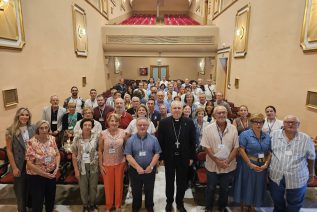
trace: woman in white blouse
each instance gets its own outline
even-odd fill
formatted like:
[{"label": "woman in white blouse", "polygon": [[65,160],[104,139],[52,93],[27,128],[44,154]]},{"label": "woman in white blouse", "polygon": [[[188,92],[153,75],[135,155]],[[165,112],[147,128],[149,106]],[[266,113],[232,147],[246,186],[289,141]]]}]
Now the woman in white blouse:
[{"label": "woman in white blouse", "polygon": [[276,108],[273,106],[267,106],[265,109],[266,116],[264,126],[263,124],[262,131],[271,135],[272,132],[276,130],[281,129],[283,126],[283,121],[276,118]]},{"label": "woman in white blouse", "polygon": [[[138,106],[136,113],[136,119],[135,119],[131,121],[129,125],[125,131],[126,131],[127,137],[129,137],[133,134],[137,133],[136,122],[136,120],[137,118],[142,117],[147,117],[148,119],[148,110],[146,106],[142,104]],[[148,120],[150,124],[147,131],[150,134],[154,134],[156,132],[155,127],[153,123],[149,118]]]}]

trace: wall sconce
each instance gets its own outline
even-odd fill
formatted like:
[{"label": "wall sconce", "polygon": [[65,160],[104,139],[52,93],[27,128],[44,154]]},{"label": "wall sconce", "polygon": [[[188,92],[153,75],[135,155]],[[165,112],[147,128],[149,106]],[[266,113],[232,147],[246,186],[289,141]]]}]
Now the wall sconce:
[{"label": "wall sconce", "polygon": [[121,64],[118,58],[116,56],[114,59],[115,72],[116,74],[120,73],[121,65]]},{"label": "wall sconce", "polygon": [[244,27],[242,26],[236,30],[236,36],[240,38],[241,39],[244,37],[245,31]]},{"label": "wall sconce", "polygon": [[162,65],[162,60],[161,59],[157,59],[157,65],[160,66]]},{"label": "wall sconce", "polygon": [[87,83],[87,79],[86,76],[82,76],[82,86],[85,87]]},{"label": "wall sconce", "polygon": [[82,38],[86,36],[86,29],[84,27],[80,26],[78,28],[78,34],[79,38]]},{"label": "wall sconce", "polygon": [[0,0],[0,11],[4,11],[5,7],[8,5],[10,0]]}]

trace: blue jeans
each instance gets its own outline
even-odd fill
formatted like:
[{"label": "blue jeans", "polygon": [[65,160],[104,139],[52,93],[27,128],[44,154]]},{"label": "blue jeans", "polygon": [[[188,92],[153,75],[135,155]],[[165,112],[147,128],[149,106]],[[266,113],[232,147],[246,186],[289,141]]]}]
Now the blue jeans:
[{"label": "blue jeans", "polygon": [[[306,189],[306,185],[300,188],[294,189],[286,189],[285,180],[284,176],[279,185],[274,182],[270,179],[269,188],[272,199],[274,203],[274,212],[299,212],[301,207],[303,206],[303,203],[305,195]],[[284,196],[284,195],[286,191],[286,202]]]},{"label": "blue jeans", "polygon": [[220,210],[223,209],[227,206],[228,202],[229,185],[232,181],[234,172],[219,174],[212,172],[207,171],[207,178],[206,197],[205,202],[206,206],[206,209],[212,211],[214,204],[214,198],[216,189],[216,185],[219,184],[219,192],[218,207]]}]

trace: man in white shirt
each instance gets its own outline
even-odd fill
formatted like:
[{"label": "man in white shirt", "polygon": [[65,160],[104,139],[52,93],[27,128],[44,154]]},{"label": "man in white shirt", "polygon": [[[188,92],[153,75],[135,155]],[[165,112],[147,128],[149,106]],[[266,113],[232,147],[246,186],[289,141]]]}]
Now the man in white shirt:
[{"label": "man in white shirt", "polygon": [[298,117],[291,115],[289,115],[284,118],[283,125],[284,123],[284,129],[273,131],[271,135],[271,143],[272,157],[269,169],[269,188],[274,204],[274,211],[300,211],[300,209],[303,205],[307,184],[308,183],[313,181],[315,174],[315,160],[316,156],[314,144],[311,139],[307,134],[298,131],[299,125],[300,123]]},{"label": "man in white shirt", "polygon": [[82,98],[78,96],[78,88],[75,86],[74,85],[71,89],[71,93],[72,95],[64,100],[64,102],[63,106],[66,110],[68,103],[75,103],[76,105],[76,112],[81,113],[85,103],[84,99],[82,99]]},{"label": "man in white shirt", "polygon": [[96,98],[97,94],[97,93],[96,89],[91,89],[90,92],[90,99],[87,99],[85,102],[85,107],[89,107],[94,108],[98,106]]},{"label": "man in white shirt", "polygon": [[234,172],[236,168],[236,155],[239,147],[238,134],[236,127],[231,124],[230,121],[227,121],[227,109],[223,106],[216,106],[214,110],[214,116],[216,120],[215,122],[205,127],[203,132],[201,146],[204,147],[207,154],[205,166],[207,170],[206,206],[206,210],[205,211],[209,212],[213,211],[214,199],[217,184],[219,183],[219,198],[218,203],[219,211],[224,211],[228,203],[229,184],[230,184],[233,178]]},{"label": "man in white shirt", "polygon": [[204,110],[207,103],[206,99],[206,95],[204,93],[200,93],[198,97],[200,99],[198,100],[200,101],[196,102],[195,103],[198,109],[199,108],[204,108]]},{"label": "man in white shirt", "polygon": [[163,84],[165,84],[166,88],[167,87],[169,82],[166,80],[166,76],[162,76],[162,80],[160,81],[160,85]]},{"label": "man in white shirt", "polygon": [[205,89],[206,99],[209,101],[211,101],[214,95],[215,91],[215,85],[212,84],[212,80],[211,79],[207,79],[207,84],[205,85]]},{"label": "man in white shirt", "polygon": [[197,96],[195,97],[199,96],[200,93],[203,93],[202,89],[201,89],[197,87],[197,83],[198,82],[194,81],[192,83],[192,94],[193,92],[194,96]]},{"label": "man in white shirt", "polygon": [[167,92],[170,92],[172,94],[172,98],[173,100],[176,95],[177,97],[177,92],[174,91],[174,86],[173,82],[169,82],[168,85],[168,89],[165,93],[165,100],[167,100]]}]

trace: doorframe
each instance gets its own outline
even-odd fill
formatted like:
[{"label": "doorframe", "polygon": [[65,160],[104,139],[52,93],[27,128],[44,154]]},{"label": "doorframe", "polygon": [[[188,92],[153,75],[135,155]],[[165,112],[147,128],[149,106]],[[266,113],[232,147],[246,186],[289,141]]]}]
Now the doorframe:
[{"label": "doorframe", "polygon": [[154,67],[158,67],[159,71],[159,76],[158,76],[161,81],[161,73],[160,71],[161,67],[166,67],[166,80],[169,80],[169,65],[159,65],[161,66],[155,65],[150,65],[150,77],[153,77],[153,69]]}]

